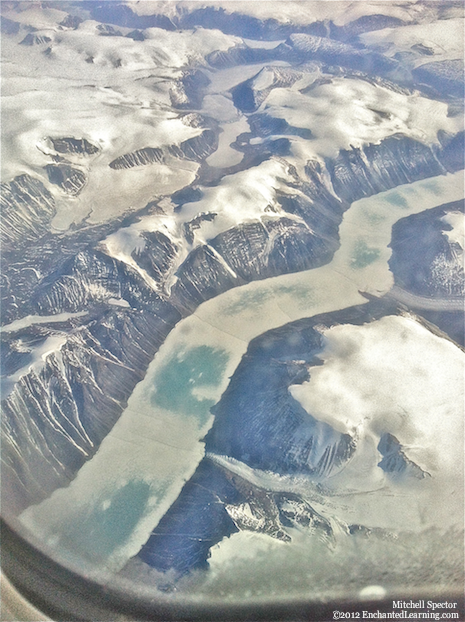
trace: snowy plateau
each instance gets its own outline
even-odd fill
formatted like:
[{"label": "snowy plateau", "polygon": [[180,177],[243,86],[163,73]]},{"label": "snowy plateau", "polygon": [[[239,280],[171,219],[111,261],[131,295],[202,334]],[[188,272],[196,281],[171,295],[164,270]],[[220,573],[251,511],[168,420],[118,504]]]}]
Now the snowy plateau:
[{"label": "snowy plateau", "polygon": [[376,584],[387,595],[428,587],[429,595],[463,592],[464,491],[464,8],[459,0],[317,1],[12,1],[2,0],[2,216],[1,220],[2,516],[19,533],[62,564],[102,583],[201,602],[268,599],[348,597]]}]

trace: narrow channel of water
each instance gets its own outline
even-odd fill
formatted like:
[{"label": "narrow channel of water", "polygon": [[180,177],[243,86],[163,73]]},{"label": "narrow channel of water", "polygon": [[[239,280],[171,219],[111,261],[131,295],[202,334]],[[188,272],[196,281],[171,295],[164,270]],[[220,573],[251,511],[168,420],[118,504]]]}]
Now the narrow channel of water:
[{"label": "narrow channel of water", "polygon": [[[22,513],[22,523],[50,546],[60,559],[89,563],[88,572],[120,569],[140,548],[154,527],[173,502],[203,456],[204,446],[201,440],[212,424],[209,408],[219,399],[251,339],[268,330],[297,319],[365,302],[359,291],[383,294],[392,287],[393,279],[388,267],[392,224],[401,218],[463,197],[463,172],[409,184],[356,202],[347,211],[340,229],[341,246],[330,264],[317,269],[256,282],[230,291],[201,305],[195,314],[179,323],[170,334],[153,360],[143,381],[138,384],[121,418],[103,442],[95,457],[83,467],[68,488],[58,490],[48,499]],[[89,533],[97,525],[120,535],[116,539],[100,533],[99,540],[108,543],[97,550]],[[134,507],[129,520],[126,512],[117,510],[130,504],[134,491]]]}]

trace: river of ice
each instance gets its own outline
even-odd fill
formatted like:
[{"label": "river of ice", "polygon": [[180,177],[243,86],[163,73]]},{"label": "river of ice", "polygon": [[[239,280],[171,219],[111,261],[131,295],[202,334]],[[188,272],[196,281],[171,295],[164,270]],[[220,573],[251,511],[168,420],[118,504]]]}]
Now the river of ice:
[{"label": "river of ice", "polygon": [[[89,566],[88,572],[104,569],[117,572],[140,548],[154,527],[176,498],[186,480],[191,476],[204,454],[202,439],[213,421],[209,409],[220,397],[251,339],[268,330],[294,320],[367,302],[360,290],[382,295],[393,286],[393,278],[388,266],[392,225],[401,218],[463,197],[463,172],[413,183],[355,202],[346,213],[340,228],[341,246],[330,263],[320,268],[259,281],[230,291],[201,305],[194,314],[178,324],[168,337],[153,360],[144,379],[136,387],[123,414],[92,460],[85,464],[69,487],[55,491],[51,497],[40,504],[29,508],[21,516],[22,523],[51,548],[62,559],[85,565],[95,552],[85,549],[92,545],[92,537],[82,532],[98,522],[113,530],[118,529],[118,521],[124,520],[122,506],[134,513],[130,530],[121,530],[121,540],[110,544]],[[430,354],[424,367],[433,381],[435,369],[444,353],[439,346],[436,355]],[[178,394],[176,411],[163,396],[169,382],[173,395]],[[413,373],[414,358],[402,360],[405,375]],[[224,558],[222,544],[212,557],[213,567]],[[463,371],[463,360],[459,357],[452,365],[451,374]],[[425,356],[419,336],[415,356]],[[382,356],[372,360],[373,367],[383,366]],[[369,394],[363,399],[376,401],[376,394]],[[237,542],[248,541],[248,536],[238,535]],[[138,504],[130,495],[137,489]]]}]

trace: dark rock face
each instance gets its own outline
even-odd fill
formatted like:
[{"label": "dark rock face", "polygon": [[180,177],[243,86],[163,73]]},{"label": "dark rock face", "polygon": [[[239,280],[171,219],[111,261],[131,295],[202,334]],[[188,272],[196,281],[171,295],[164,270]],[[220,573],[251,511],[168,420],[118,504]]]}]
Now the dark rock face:
[{"label": "dark rock face", "polygon": [[[66,262],[61,268],[59,274],[52,275],[38,286],[32,299],[32,307],[35,313],[42,315],[65,312],[75,313],[84,309],[88,310],[113,298],[122,300],[132,307],[138,309],[149,308],[155,310],[160,300],[157,294],[143,279],[135,270],[126,264],[110,257],[101,251],[94,250],[79,253]],[[169,265],[172,250],[165,242],[163,246],[163,237],[159,240],[155,239],[155,245],[150,249],[154,252],[161,249],[165,254],[165,263]],[[156,243],[161,241],[162,244],[156,248]],[[149,250],[144,257],[150,257]],[[159,267],[161,271],[163,263],[160,263]]]},{"label": "dark rock face", "polygon": [[162,571],[174,570],[177,576],[183,575],[193,569],[203,569],[208,567],[207,560],[210,548],[224,538],[238,530],[225,508],[225,503],[234,503],[240,500],[241,496],[222,471],[205,459],[184,488],[181,494],[170,510],[162,519],[146,544],[139,553],[139,557],[146,563]]},{"label": "dark rock face", "polygon": [[78,28],[79,26],[83,21],[84,20],[80,17],[75,15],[75,16],[69,14],[60,22],[60,26],[64,28],[69,28],[74,30]]},{"label": "dark rock face", "polygon": [[100,24],[96,27],[99,32],[100,36],[123,36],[121,32],[113,27],[113,26],[106,24]]},{"label": "dark rock face", "polygon": [[160,147],[147,147],[121,156],[110,162],[109,166],[115,170],[148,165],[154,163],[165,163],[169,157],[198,161],[203,160],[216,150],[217,146],[217,132],[207,128],[199,135],[181,142],[179,146],[175,145]]},{"label": "dark rock face", "polygon": [[439,132],[438,137],[441,143],[440,158],[443,165],[446,168],[447,172],[455,172],[461,170],[465,167],[465,132],[462,131],[453,136],[449,135],[444,132]]},{"label": "dark rock face", "polygon": [[[16,333],[8,333],[4,339],[7,361],[10,373],[32,362],[31,350],[50,337],[62,341],[59,350],[49,356],[38,372],[30,370],[21,377],[3,403],[3,420],[4,442],[2,453],[5,494],[9,496],[8,511],[14,513],[42,500],[58,487],[67,485],[86,460],[92,457],[121,414],[137,382],[141,380],[156,351],[180,318],[179,312],[150,288],[136,271],[98,250],[88,250],[79,253],[67,260],[53,273],[38,283],[28,302],[29,313],[46,315],[64,312],[85,312],[89,315],[82,326],[79,322],[67,325],[35,326],[21,330],[19,342]],[[152,278],[161,280],[163,270],[168,270],[177,250],[164,235],[145,233],[145,247],[136,257]],[[130,307],[116,309],[112,305],[112,298]]]},{"label": "dark rock face", "polygon": [[393,227],[391,244],[392,253],[389,263],[390,268],[394,275],[395,281],[398,286],[416,295],[434,298],[462,297],[465,293],[465,275],[458,251],[445,234],[452,227],[442,220],[447,214],[456,211],[464,212],[464,201],[459,201],[454,203],[445,205],[409,216],[396,222]]},{"label": "dark rock face", "polygon": [[126,35],[127,38],[131,38],[135,41],[144,41],[146,37],[143,31],[139,30],[134,30],[132,31]]},{"label": "dark rock face", "polygon": [[188,203],[200,201],[203,196],[203,192],[199,187],[193,186],[189,186],[174,193],[171,197],[171,201],[177,206],[176,210],[185,203]]},{"label": "dark rock face", "polygon": [[248,223],[231,229],[215,237],[210,243],[211,246],[220,256],[224,257],[233,272],[241,279],[245,282],[252,280],[261,274],[268,274],[267,266],[268,260],[267,248],[270,240],[270,235],[264,223],[260,222]]},{"label": "dark rock face", "polygon": [[298,222],[289,218],[270,219],[255,223],[245,223],[221,233],[204,246],[198,247],[188,257],[176,273],[178,279],[172,290],[172,298],[175,304],[192,311],[199,304],[235,286],[248,282],[282,274],[313,268],[328,262],[338,247],[337,237],[338,217],[333,216],[336,233],[335,239],[321,232],[321,226],[325,226],[324,206],[319,210],[315,209],[312,215],[307,203],[307,219],[316,225],[315,231],[305,222]]},{"label": "dark rock face", "polygon": [[[233,88],[231,92],[235,106],[243,112],[248,113],[256,111],[274,88],[278,88],[289,87],[302,77],[303,72],[291,68],[273,67],[265,67],[255,76]],[[259,80],[262,75],[270,76],[267,81],[268,87],[261,89],[257,89],[255,85],[260,84]]]},{"label": "dark rock face", "polygon": [[[440,163],[442,152],[434,153],[431,148],[406,136],[399,135],[385,139],[378,145],[368,145],[362,149],[354,148],[349,151],[341,151],[337,158],[327,160],[326,165],[331,177],[334,189],[338,196],[349,203],[359,199],[397,186],[433,176],[444,174],[447,169]],[[446,167],[451,158],[447,155],[444,159]]]},{"label": "dark rock face", "polygon": [[210,222],[214,221],[217,215],[216,213],[207,213],[205,214],[200,214],[196,217],[190,221],[184,224],[184,235],[186,240],[189,244],[193,244],[194,240],[194,232],[201,227],[202,222]]},{"label": "dark rock face", "polygon": [[212,410],[215,415],[215,422],[205,438],[206,452],[229,456],[257,469],[285,474],[303,473],[316,479],[328,474],[349,458],[355,448],[350,436],[337,433],[329,426],[314,419],[291,396],[288,390],[291,384],[299,384],[309,379],[308,366],[318,364],[318,354],[323,348],[323,337],[311,327],[318,322],[306,320],[266,334],[252,341],[220,401]]},{"label": "dark rock face", "polygon": [[162,148],[154,148],[148,147],[119,157],[112,161],[109,165],[112,168],[117,170],[121,169],[147,165],[155,162],[159,163],[164,161],[164,156]]},{"label": "dark rock face", "polygon": [[[416,214],[400,220],[393,226],[391,243],[392,253],[389,263],[390,268],[393,273],[396,285],[409,294],[416,296],[423,297],[428,301],[437,301],[437,309],[421,309],[421,316],[443,331],[454,341],[463,347],[465,337],[464,312],[447,308],[447,301],[463,302],[465,291],[465,277],[461,252],[447,237],[446,233],[452,227],[442,220],[449,212],[464,212],[464,201],[459,201]],[[412,304],[414,308],[417,301],[413,299]]]},{"label": "dark rock face", "polygon": [[51,194],[39,180],[27,175],[22,175],[15,178],[12,182],[1,184],[1,196],[0,203],[2,207],[2,216],[0,227],[3,251],[16,250],[20,247],[36,241],[48,231],[50,223],[56,212],[54,200]]},{"label": "dark rock face", "polygon": [[58,186],[67,194],[75,196],[79,194],[83,189],[87,181],[87,177],[84,171],[64,163],[62,164],[49,164],[44,167],[50,182]]},{"label": "dark rock face", "polygon": [[394,477],[402,477],[409,476],[418,479],[424,479],[428,474],[412,461],[407,458],[402,446],[396,437],[388,433],[384,433],[380,440],[377,448],[383,457],[378,466]]},{"label": "dark rock face", "polygon": [[[344,211],[348,205],[335,197],[326,184],[319,162],[308,161],[306,169],[307,181],[295,181],[300,193],[277,194],[282,209],[290,215],[299,217],[301,221],[287,217],[263,219],[259,222],[243,223],[220,234],[208,241],[208,245],[195,249],[177,271],[177,281],[171,293],[175,306],[192,310],[200,303],[230,288],[247,282],[318,267],[330,261],[339,246],[338,230]],[[202,215],[203,221],[208,215]],[[199,270],[202,276],[197,277]]]},{"label": "dark rock face", "polygon": [[8,501],[8,513],[16,514],[32,503],[40,502],[58,487],[66,485],[75,475],[77,471],[96,451],[101,442],[111,429],[125,407],[127,399],[143,375],[155,352],[167,336],[177,318],[174,310],[165,308],[157,315],[125,310],[109,312],[98,322],[63,336],[66,342],[57,354],[50,355],[38,374],[33,371],[23,376],[3,403],[2,428],[2,466],[4,478],[3,495]]},{"label": "dark rock face", "polygon": [[99,152],[99,148],[88,140],[84,138],[65,137],[55,138],[50,137],[49,140],[54,150],[58,153],[68,155],[93,155]]},{"label": "dark rock face", "polygon": [[49,43],[53,40],[51,38],[45,35],[34,35],[33,33],[29,33],[21,42],[20,44],[27,46],[40,45]]},{"label": "dark rock face", "polygon": [[426,45],[420,43],[411,46],[411,49],[421,54],[426,56],[430,56],[434,55],[434,50]]},{"label": "dark rock face", "polygon": [[190,314],[200,304],[242,283],[223,261],[209,246],[200,246],[192,251],[177,271],[177,280],[171,291],[171,298],[176,307],[182,309],[185,315]]},{"label": "dark rock face", "polygon": [[173,107],[180,110],[184,109],[197,110],[201,108],[205,88],[210,84],[210,80],[206,74],[200,70],[193,70],[184,74],[182,78],[173,85],[170,91],[170,97]]},{"label": "dark rock face", "polygon": [[[256,486],[207,459],[203,459],[192,477],[185,485],[177,500],[160,522],[138,554],[138,559],[163,572],[174,571],[174,580],[194,570],[204,570],[208,568],[208,560],[212,546],[241,529],[263,534],[288,543],[292,539],[285,529],[298,527],[317,532],[330,542],[332,538],[332,529],[328,521],[317,513],[305,500],[294,494],[267,491]],[[168,581],[167,590],[171,587]]]},{"label": "dark rock face", "polygon": [[266,138],[272,135],[295,135],[307,139],[311,139],[311,131],[306,128],[293,127],[284,119],[273,117],[265,113],[259,113],[261,114],[250,115],[248,118],[248,122],[253,134],[262,138]]},{"label": "dark rock face", "polygon": [[132,256],[138,265],[146,271],[149,276],[157,282],[162,283],[178,254],[178,249],[167,236],[160,232],[144,232],[140,235],[145,241],[144,249],[133,251]]}]

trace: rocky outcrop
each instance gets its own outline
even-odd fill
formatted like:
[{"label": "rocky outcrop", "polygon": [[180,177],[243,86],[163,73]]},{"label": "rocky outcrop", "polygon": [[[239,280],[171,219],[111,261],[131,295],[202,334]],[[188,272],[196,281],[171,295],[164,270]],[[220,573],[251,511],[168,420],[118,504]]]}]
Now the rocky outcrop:
[{"label": "rocky outcrop", "polygon": [[[393,225],[391,244],[392,254],[389,260],[389,266],[394,276],[396,285],[403,289],[416,295],[428,298],[458,298],[465,296],[465,276],[463,266],[463,250],[452,244],[446,234],[452,227],[442,219],[451,212],[464,212],[464,201],[459,201],[454,203],[440,206],[399,220]],[[414,242],[415,252],[412,252],[412,239]]]},{"label": "rocky outcrop", "polygon": [[84,138],[64,137],[59,137],[55,138],[49,137],[48,140],[53,150],[60,154],[67,155],[73,155],[82,156],[93,155],[99,152],[99,147]]},{"label": "rocky outcrop", "polygon": [[302,77],[304,72],[286,67],[274,67],[270,66],[264,68],[255,76],[233,88],[231,92],[235,106],[240,110],[247,113],[256,111],[265,100],[273,89],[289,87]]},{"label": "rocky outcrop", "polygon": [[123,36],[121,32],[112,26],[108,24],[98,24],[97,27],[100,36]]},{"label": "rocky outcrop", "polygon": [[[254,136],[258,136],[262,138],[266,138],[273,135],[295,135],[305,139],[310,139],[312,135],[311,131],[306,128],[300,128],[292,126],[284,119],[271,116],[265,113],[258,113],[249,116],[248,121],[251,131]],[[252,92],[251,102],[253,100],[256,105],[256,99]]]},{"label": "rocky outcrop", "polygon": [[171,290],[170,299],[176,307],[182,311],[183,315],[187,315],[193,312],[197,306],[206,300],[210,299],[242,283],[238,277],[218,254],[209,245],[202,245],[194,249],[176,272],[177,279]]},{"label": "rocky outcrop", "polygon": [[162,286],[167,274],[173,265],[178,255],[178,247],[165,235],[162,232],[157,231],[153,232],[142,232],[141,236],[145,243],[143,249],[132,251],[132,257],[137,264],[144,270],[149,277]]},{"label": "rocky outcrop", "polygon": [[[59,274],[54,274],[42,281],[36,289],[32,298],[32,308],[34,313],[41,315],[47,315],[56,313],[69,312],[73,313],[93,308],[107,302],[111,299],[123,300],[127,305],[137,309],[150,308],[157,305],[159,300],[158,295],[135,269],[123,262],[117,260],[98,250],[80,252],[62,265]],[[165,246],[165,252],[171,250]],[[162,270],[162,262],[158,267]]]},{"label": "rocky outcrop", "polygon": [[417,465],[407,457],[403,447],[396,437],[390,433],[386,433],[381,436],[377,448],[382,456],[382,460],[377,464],[380,468],[394,478],[406,477],[413,477],[417,479],[423,479],[429,475]]},{"label": "rocky outcrop", "polygon": [[183,77],[174,83],[170,90],[170,97],[173,107],[177,109],[187,109],[196,110],[200,109],[202,104],[205,88],[210,84],[210,80],[204,72],[200,70],[192,70],[184,73]]},{"label": "rocky outcrop", "polygon": [[381,192],[399,185],[446,173],[446,167],[441,164],[441,152],[434,152],[432,148],[407,136],[397,135],[385,139],[379,144],[371,144],[364,147],[341,151],[336,159],[326,159],[326,166],[331,176],[332,184],[337,195],[342,199],[350,203],[361,198]]},{"label": "rocky outcrop", "polygon": [[20,43],[22,45],[29,46],[47,44],[53,40],[51,38],[45,35],[39,35],[31,33],[28,33],[25,37]]},{"label": "rocky outcrop", "polygon": [[199,229],[203,222],[213,222],[218,214],[210,212],[205,214],[200,214],[190,221],[183,224],[184,234],[185,238],[188,244],[193,244],[195,231]]},{"label": "rocky outcrop", "polygon": [[122,169],[148,165],[154,163],[164,163],[171,157],[196,161],[200,161],[206,158],[217,149],[217,132],[207,128],[199,135],[182,142],[178,145],[165,146],[161,147],[148,147],[129,153],[123,155],[110,162],[109,166],[114,169],[118,170]]},{"label": "rocky outcrop", "polygon": [[1,239],[3,252],[17,249],[36,241],[48,232],[50,223],[56,212],[54,199],[51,194],[39,180],[28,175],[17,176],[12,182],[2,184],[0,203],[2,207],[2,217],[0,225]]},{"label": "rocky outcrop", "polygon": [[59,164],[49,164],[44,167],[49,179],[50,183],[57,185],[67,194],[74,196],[78,195],[83,189],[87,182],[87,177],[85,172],[80,169],[65,163],[61,163]]},{"label": "rocky outcrop", "polygon": [[194,570],[207,569],[211,548],[223,539],[239,531],[250,531],[266,535],[283,542],[291,541],[290,528],[304,529],[311,533],[317,532],[324,540],[332,541],[332,529],[330,523],[313,509],[310,504],[299,496],[291,493],[266,491],[227,469],[206,458],[199,465],[193,476],[185,485],[179,497],[159,523],[137,556],[140,560],[162,572],[171,571],[167,577],[166,589],[170,589],[170,576],[175,583],[180,577]]},{"label": "rocky outcrop", "polygon": [[82,17],[75,15],[68,14],[60,23],[59,25],[64,28],[76,30],[83,21]]},{"label": "rocky outcrop", "polygon": [[32,503],[38,503],[59,487],[67,485],[74,477],[77,471],[96,451],[121,414],[137,382],[141,380],[149,363],[179,317],[169,304],[160,305],[157,313],[143,313],[131,310],[117,310],[106,313],[101,320],[62,336],[62,345],[47,356],[40,369],[30,371],[21,378],[3,403],[2,426],[2,464],[3,492],[8,498],[7,514],[14,515]]},{"label": "rocky outcrop", "polygon": [[109,166],[114,169],[119,170],[127,168],[131,168],[139,166],[143,166],[157,162],[158,163],[164,162],[164,151],[160,148],[155,148],[147,147],[121,156],[110,162]]}]

